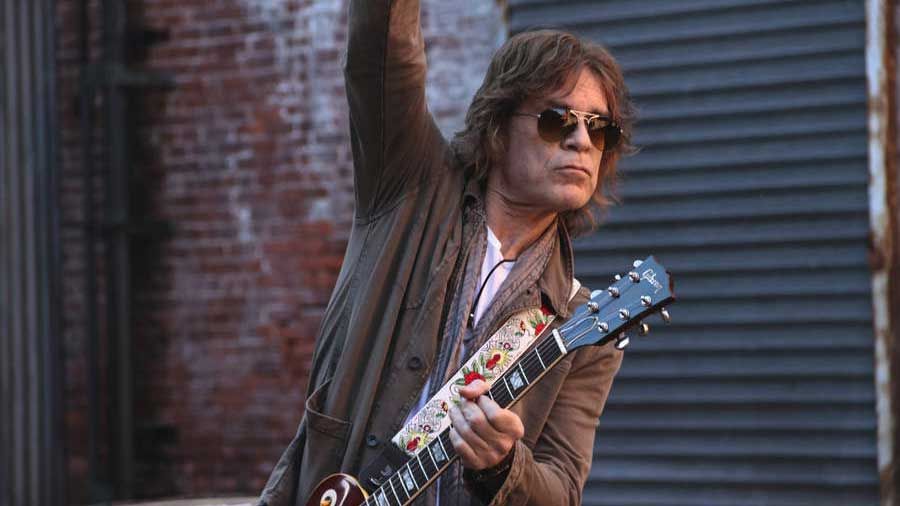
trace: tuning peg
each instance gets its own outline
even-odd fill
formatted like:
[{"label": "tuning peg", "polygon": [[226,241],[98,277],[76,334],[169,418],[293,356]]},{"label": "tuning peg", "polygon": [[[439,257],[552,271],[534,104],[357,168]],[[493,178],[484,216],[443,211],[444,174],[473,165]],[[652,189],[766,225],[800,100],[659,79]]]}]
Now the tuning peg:
[{"label": "tuning peg", "polygon": [[605,333],[608,332],[609,328],[609,325],[605,322],[600,322],[598,325],[598,329],[601,331]]},{"label": "tuning peg", "polygon": [[665,323],[670,323],[671,319],[670,315],[665,307],[660,310],[660,315]]},{"label": "tuning peg", "polygon": [[618,274],[617,273],[614,277],[615,282],[616,281],[620,281],[622,278],[622,276]]},{"label": "tuning peg", "polygon": [[620,295],[620,291],[617,287],[613,286],[610,286],[607,290],[610,295],[615,298],[618,298]]},{"label": "tuning peg", "polygon": [[586,305],[591,313],[597,313],[599,310],[599,304],[593,300],[589,301],[588,301]]},{"label": "tuning peg", "polygon": [[641,321],[638,326],[639,331],[639,335],[644,336],[645,336],[650,332],[650,328],[649,324],[645,323],[646,322]]},{"label": "tuning peg", "polygon": [[620,318],[623,320],[628,320],[626,319],[630,318],[630,313],[628,309],[624,308],[620,309],[619,309],[618,313]]},{"label": "tuning peg", "polygon": [[632,271],[628,273],[628,275],[632,282],[637,283],[640,281],[640,276],[637,272],[633,271]]},{"label": "tuning peg", "polygon": [[615,348],[619,350],[623,350],[629,345],[630,341],[629,337],[623,333],[616,338],[615,343]]},{"label": "tuning peg", "polygon": [[652,301],[651,297],[647,295],[642,295],[640,298],[641,304],[646,307],[648,307],[651,305]]},{"label": "tuning peg", "polygon": [[633,261],[633,266],[634,268],[638,268],[643,262],[642,260],[638,259],[637,259]]}]

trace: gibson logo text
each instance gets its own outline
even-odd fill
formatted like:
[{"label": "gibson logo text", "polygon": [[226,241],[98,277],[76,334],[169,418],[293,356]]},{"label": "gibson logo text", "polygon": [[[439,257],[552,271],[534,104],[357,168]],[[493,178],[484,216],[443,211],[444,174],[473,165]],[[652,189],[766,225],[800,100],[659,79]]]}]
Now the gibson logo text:
[{"label": "gibson logo text", "polygon": [[658,293],[663,287],[657,280],[655,271],[651,268],[644,271],[641,276],[643,280],[644,279],[654,287],[655,287],[654,293]]}]

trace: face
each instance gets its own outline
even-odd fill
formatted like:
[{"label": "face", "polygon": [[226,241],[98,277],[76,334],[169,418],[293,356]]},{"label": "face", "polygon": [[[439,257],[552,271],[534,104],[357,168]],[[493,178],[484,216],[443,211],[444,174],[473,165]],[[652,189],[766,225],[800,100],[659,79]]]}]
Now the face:
[{"label": "face", "polygon": [[[532,116],[514,115],[509,119],[507,148],[505,163],[489,174],[487,189],[508,206],[533,211],[537,214],[559,213],[580,208],[588,202],[597,187],[602,151],[593,145],[583,121],[579,120],[576,130],[558,142],[549,142],[542,139],[538,132],[538,119]],[[562,107],[609,116],[609,111],[601,83],[590,69],[583,69],[574,77],[574,84],[543,98],[525,101],[515,113],[537,114],[550,107]]]}]

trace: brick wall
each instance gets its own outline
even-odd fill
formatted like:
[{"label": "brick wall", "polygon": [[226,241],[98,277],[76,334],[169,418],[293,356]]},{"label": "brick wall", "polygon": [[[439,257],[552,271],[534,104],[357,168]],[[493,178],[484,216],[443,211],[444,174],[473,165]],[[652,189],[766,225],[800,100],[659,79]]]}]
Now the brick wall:
[{"label": "brick wall", "polygon": [[[170,238],[135,241],[132,259],[138,467],[138,492],[141,497],[257,493],[300,420],[314,337],[341,263],[352,211],[352,183],[346,112],[340,61],[345,42],[346,0],[129,0],[130,15],[135,24],[168,32],[168,39],[143,54],[141,66],[174,74],[177,86],[167,91],[143,91],[133,97],[135,199],[134,214],[145,221],[162,220],[173,226]],[[62,137],[67,395],[66,409],[70,503],[84,503],[87,470],[84,301],[84,232],[79,226],[83,201],[77,115],[77,2],[58,0],[59,97]],[[480,83],[490,55],[504,37],[501,5],[481,0],[425,0],[422,21],[428,43],[430,105],[446,134],[458,129],[472,93]]]}]

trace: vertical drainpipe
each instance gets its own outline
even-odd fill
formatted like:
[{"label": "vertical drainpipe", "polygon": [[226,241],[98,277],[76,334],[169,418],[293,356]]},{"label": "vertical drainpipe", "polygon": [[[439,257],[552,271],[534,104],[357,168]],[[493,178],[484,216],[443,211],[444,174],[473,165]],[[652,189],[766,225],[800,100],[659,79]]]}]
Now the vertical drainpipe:
[{"label": "vertical drainpipe", "polygon": [[119,0],[101,0],[104,83],[104,129],[106,153],[106,190],[104,239],[107,274],[106,296],[107,326],[109,338],[108,363],[110,409],[108,419],[110,434],[110,463],[116,499],[133,499],[135,475],[134,462],[133,374],[131,322],[130,243],[131,226],[130,209],[130,177],[131,171],[127,132],[134,127],[127,114],[127,99],[121,72],[125,67],[127,4]]},{"label": "vertical drainpipe", "polygon": [[898,439],[896,432],[897,411],[900,404],[897,372],[898,362],[895,347],[900,321],[900,263],[895,242],[898,223],[896,157],[895,47],[894,2],[887,0],[866,0],[866,65],[868,96],[868,134],[870,241],[870,261],[872,272],[873,315],[876,404],[878,423],[878,463],[882,506],[898,506],[897,496],[896,463]]}]

